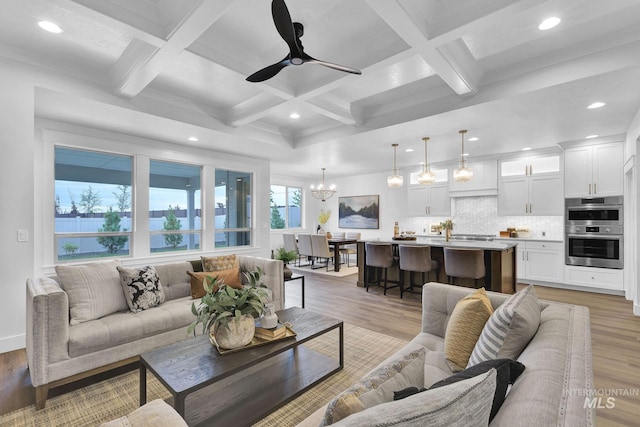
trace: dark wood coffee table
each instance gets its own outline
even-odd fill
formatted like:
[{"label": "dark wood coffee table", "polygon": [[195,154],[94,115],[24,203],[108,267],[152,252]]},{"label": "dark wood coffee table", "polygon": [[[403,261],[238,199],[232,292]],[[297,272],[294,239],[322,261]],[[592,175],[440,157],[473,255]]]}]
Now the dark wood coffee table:
[{"label": "dark wood coffee table", "polygon": [[[292,323],[295,337],[221,356],[205,334],[144,353],[140,357],[140,405],[146,404],[146,374],[149,369],[173,395],[173,406],[189,425],[205,425],[209,422],[217,426],[249,426],[295,398],[314,385],[343,368],[344,364],[344,327],[342,321],[297,307],[277,312],[280,321]],[[338,328],[338,355],[334,358],[315,351],[302,344]]]}]

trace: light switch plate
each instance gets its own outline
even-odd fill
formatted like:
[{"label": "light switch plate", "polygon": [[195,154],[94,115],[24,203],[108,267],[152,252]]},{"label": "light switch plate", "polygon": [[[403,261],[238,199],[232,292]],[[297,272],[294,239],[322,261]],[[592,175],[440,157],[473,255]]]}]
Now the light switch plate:
[{"label": "light switch plate", "polygon": [[29,239],[29,235],[28,230],[18,230],[18,234],[17,238],[18,242],[28,242]]}]

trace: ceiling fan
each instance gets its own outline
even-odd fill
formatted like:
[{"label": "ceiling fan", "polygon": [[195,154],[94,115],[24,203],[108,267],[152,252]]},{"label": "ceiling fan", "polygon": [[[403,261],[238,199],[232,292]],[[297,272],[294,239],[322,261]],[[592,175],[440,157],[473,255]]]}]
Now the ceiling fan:
[{"label": "ceiling fan", "polygon": [[289,12],[284,0],[272,0],[272,13],[275,26],[280,35],[289,47],[290,53],[282,60],[272,65],[266,67],[258,71],[246,78],[247,81],[254,82],[261,82],[273,77],[280,71],[287,66],[294,65],[301,65],[305,63],[313,63],[341,71],[356,74],[361,74],[360,70],[316,59],[306,54],[300,39],[304,33],[304,28],[302,24],[297,22],[292,22]]}]

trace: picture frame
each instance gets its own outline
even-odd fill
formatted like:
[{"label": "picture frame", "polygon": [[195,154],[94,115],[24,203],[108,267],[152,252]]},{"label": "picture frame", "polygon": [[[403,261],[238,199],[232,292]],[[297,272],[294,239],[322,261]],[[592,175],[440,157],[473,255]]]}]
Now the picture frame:
[{"label": "picture frame", "polygon": [[353,196],[339,197],[339,205],[338,212],[339,222],[338,224],[339,228],[364,229],[379,229],[379,195],[362,195],[360,196]]}]

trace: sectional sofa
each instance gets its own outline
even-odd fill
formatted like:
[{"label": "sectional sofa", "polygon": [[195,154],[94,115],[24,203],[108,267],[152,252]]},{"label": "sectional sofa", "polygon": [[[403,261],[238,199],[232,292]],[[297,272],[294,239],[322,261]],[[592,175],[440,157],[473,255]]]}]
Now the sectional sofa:
[{"label": "sectional sofa", "polygon": [[[113,279],[118,280],[118,272],[114,267],[104,263],[100,267],[104,269],[93,275],[80,271],[80,279],[107,281],[107,285],[82,294],[84,306],[75,302],[77,295],[70,299],[58,276],[28,279],[26,284],[27,308],[26,352],[30,376],[36,395],[36,409],[44,408],[49,389],[83,378],[135,362],[141,353],[188,338],[187,327],[194,319],[191,309],[192,299],[189,273],[201,269],[201,262],[184,262],[153,265],[161,284],[163,292],[163,302],[153,307],[136,312],[129,310],[124,299],[119,300],[117,289],[113,287]],[[255,271],[258,266],[264,271],[263,282],[270,290],[277,311],[284,307],[283,280],[283,265],[281,261],[242,255],[237,257],[241,272]],[[91,311],[99,318],[78,321],[75,317]],[[103,307],[110,299],[115,303],[110,310]],[[107,293],[107,287],[112,291],[111,295]],[[121,286],[118,281],[114,286]]]}]

